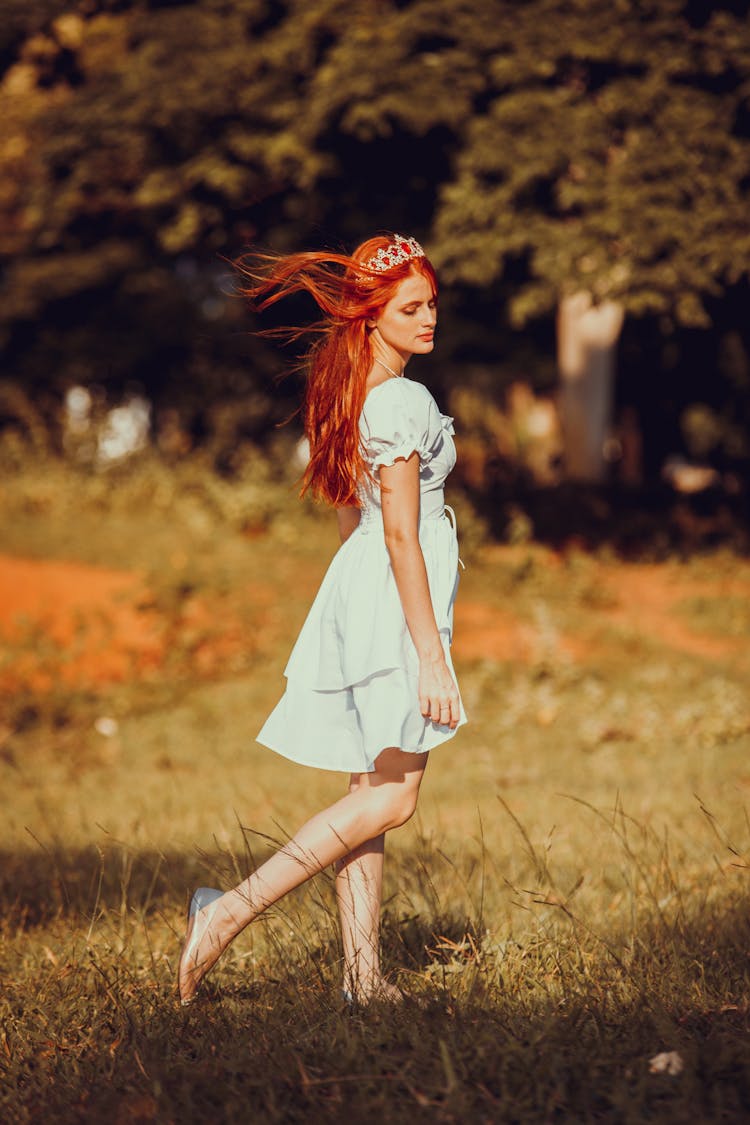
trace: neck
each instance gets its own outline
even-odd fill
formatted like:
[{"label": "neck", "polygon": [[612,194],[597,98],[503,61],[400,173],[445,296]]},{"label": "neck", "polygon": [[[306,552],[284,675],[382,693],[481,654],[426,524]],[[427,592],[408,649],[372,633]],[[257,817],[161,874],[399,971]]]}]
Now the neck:
[{"label": "neck", "polygon": [[378,357],[374,360],[379,364],[393,377],[403,377],[404,373],[404,366],[401,364],[401,370],[399,371],[388,365],[385,361]]},{"label": "neck", "polygon": [[405,356],[386,342],[376,325],[370,338],[372,349],[372,360],[376,362],[393,377],[399,377],[404,375],[406,363],[410,357],[409,352]]}]

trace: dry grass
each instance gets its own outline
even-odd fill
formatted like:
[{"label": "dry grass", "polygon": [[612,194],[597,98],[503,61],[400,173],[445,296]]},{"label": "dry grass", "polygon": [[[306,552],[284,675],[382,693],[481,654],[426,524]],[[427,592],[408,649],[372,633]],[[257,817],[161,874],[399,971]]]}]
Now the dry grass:
[{"label": "dry grass", "polygon": [[[154,480],[125,478],[106,498],[76,482],[75,528],[70,480],[17,478],[0,497],[7,552],[141,568],[158,612],[173,625],[169,657],[149,673],[99,687],[94,683],[5,698],[0,736],[2,995],[0,999],[0,1116],[10,1122],[466,1122],[740,1122],[750,1114],[748,1027],[748,756],[750,732],[746,658],[734,648],[680,651],[678,626],[699,637],[736,639],[737,580],[750,578],[748,564],[719,554],[668,569],[677,632],[637,628],[621,602],[631,577],[613,560],[576,555],[560,560],[535,547],[477,549],[462,582],[461,598],[485,606],[488,624],[511,612],[524,631],[523,659],[501,660],[503,636],[495,636],[490,660],[468,642],[458,668],[471,723],[450,747],[432,755],[417,819],[392,837],[387,864],[384,946],[386,964],[413,997],[402,1007],[348,1013],[339,1000],[340,959],[331,881],[323,875],[241,936],[214,973],[204,1001],[185,1012],[175,1004],[174,978],[187,896],[196,883],[230,885],[311,812],[340,793],[343,778],[288,764],[252,741],[278,694],[285,655],[335,544],[331,523],[292,510],[279,485],[264,535],[222,515],[153,470]],[[216,638],[215,620],[183,629],[185,589],[243,623],[248,642],[226,668],[197,658],[202,637]],[[238,591],[258,585],[277,592],[254,620]],[[663,1050],[680,1053],[681,1074],[650,1073],[649,1060]],[[168,512],[142,500],[160,489],[174,499]],[[93,726],[102,716],[117,720],[107,736]],[[43,652],[50,669],[65,655]]]}]

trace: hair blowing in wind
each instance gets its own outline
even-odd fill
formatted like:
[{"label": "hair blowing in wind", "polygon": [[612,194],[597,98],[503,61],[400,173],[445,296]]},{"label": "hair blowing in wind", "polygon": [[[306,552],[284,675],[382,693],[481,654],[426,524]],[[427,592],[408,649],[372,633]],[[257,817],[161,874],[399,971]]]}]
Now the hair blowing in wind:
[{"label": "hair blowing in wind", "polygon": [[423,274],[437,292],[437,278],[427,257],[416,257],[381,272],[365,265],[394,241],[392,235],[379,235],[360,244],[351,256],[324,252],[304,252],[284,256],[269,254],[246,255],[236,263],[241,274],[251,283],[239,290],[260,312],[287,296],[302,291],[309,292],[323,313],[323,319],[311,325],[280,330],[291,339],[312,338],[304,359],[306,386],[303,414],[305,434],[309,443],[310,458],[302,479],[301,495],[310,490],[314,497],[335,506],[358,505],[357,487],[366,473],[359,431],[359,419],[366,396],[366,381],[374,358],[367,320],[376,317],[411,271]]}]

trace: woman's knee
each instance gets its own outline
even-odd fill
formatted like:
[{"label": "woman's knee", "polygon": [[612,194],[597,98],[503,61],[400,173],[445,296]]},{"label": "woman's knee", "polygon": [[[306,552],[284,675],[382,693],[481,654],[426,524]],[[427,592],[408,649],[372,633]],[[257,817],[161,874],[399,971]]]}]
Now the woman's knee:
[{"label": "woman's knee", "polygon": [[414,814],[417,805],[418,789],[403,796],[399,804],[396,815],[395,822],[391,827],[399,827],[408,822]]},{"label": "woman's knee", "polygon": [[395,747],[384,750],[377,758],[375,773],[360,775],[361,786],[360,791],[367,804],[372,820],[373,834],[377,834],[402,825],[410,819],[416,808],[420,785],[428,757],[427,753],[418,755],[406,752]]},{"label": "woman's knee", "polygon": [[413,815],[416,809],[419,787],[415,785],[403,783],[397,786],[389,787],[389,792],[383,794],[379,809],[383,823],[382,831],[399,827],[407,822]]}]

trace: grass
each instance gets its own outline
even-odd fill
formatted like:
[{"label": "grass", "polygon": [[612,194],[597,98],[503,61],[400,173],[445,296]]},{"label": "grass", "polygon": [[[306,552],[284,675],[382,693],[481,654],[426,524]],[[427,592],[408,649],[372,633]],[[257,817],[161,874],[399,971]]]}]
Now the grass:
[{"label": "grass", "polygon": [[[5,660],[37,658],[51,675],[52,688],[35,691],[32,680],[4,696],[0,725],[0,935],[0,1117],[10,1122],[676,1122],[743,1121],[750,1113],[748,1026],[750,709],[746,695],[747,659],[741,647],[680,649],[654,616],[648,629],[623,600],[634,575],[615,559],[578,552],[558,557],[536,546],[477,546],[468,558],[457,608],[457,666],[470,722],[452,745],[432,755],[417,817],[389,840],[383,934],[385,964],[413,998],[402,1006],[349,1013],[339,1000],[340,956],[331,878],[322,875],[244,933],[215,970],[204,1001],[183,1012],[175,1001],[174,978],[188,893],[198,883],[229,885],[342,788],[343,777],[293,766],[254,743],[254,735],[280,693],[285,657],[336,542],[331,522],[293,504],[283,483],[269,483],[249,527],[234,494],[206,484],[194,468],[185,490],[177,476],[147,465],[104,486],[66,471],[24,471],[5,481],[0,501],[6,553],[138,569],[148,590],[144,611],[158,614],[169,641],[162,660],[117,682],[65,681],[66,655],[28,626],[9,645]],[[740,581],[750,582],[750,566],[727,554],[653,568],[642,580],[671,592],[661,617],[698,637],[733,639]],[[528,640],[522,658],[501,659],[508,613]],[[461,603],[482,605],[484,633],[461,640]],[[679,1052],[681,1074],[651,1073],[649,1060],[665,1050]],[[225,649],[227,621],[244,640]]]}]

